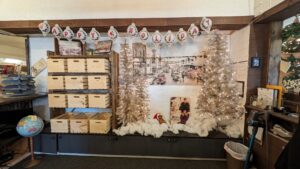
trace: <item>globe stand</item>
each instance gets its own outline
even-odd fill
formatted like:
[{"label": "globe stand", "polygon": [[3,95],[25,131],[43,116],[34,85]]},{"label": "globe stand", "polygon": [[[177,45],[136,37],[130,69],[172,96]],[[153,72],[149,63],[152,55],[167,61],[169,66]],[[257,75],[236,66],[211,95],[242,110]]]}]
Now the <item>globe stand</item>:
[{"label": "globe stand", "polygon": [[31,137],[29,137],[30,147],[31,158],[30,161],[27,162],[24,166],[24,168],[31,168],[39,164],[40,162],[40,160],[35,159],[33,147],[33,138]]}]

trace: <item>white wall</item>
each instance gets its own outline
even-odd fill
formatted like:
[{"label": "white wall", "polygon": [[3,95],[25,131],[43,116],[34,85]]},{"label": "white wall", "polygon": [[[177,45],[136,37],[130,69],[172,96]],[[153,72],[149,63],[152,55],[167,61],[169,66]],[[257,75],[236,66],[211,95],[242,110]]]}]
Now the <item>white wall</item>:
[{"label": "white wall", "polygon": [[243,81],[245,82],[243,103],[245,104],[246,100],[247,82],[248,73],[249,61],[248,63],[249,55],[249,46],[250,30],[250,26],[248,26],[240,30],[233,32],[230,37],[230,54],[232,58],[233,62],[235,62],[234,67],[234,69],[236,73],[235,77],[237,81]]},{"label": "white wall", "polygon": [[236,16],[253,15],[253,8],[252,6],[253,0],[178,0],[151,0],[147,1],[135,0],[67,0],[60,1],[56,0],[0,0],[0,20],[23,20],[70,19],[104,18],[138,18],[161,17],[189,17],[212,16]]},{"label": "white wall", "polygon": [[[30,49],[30,66],[31,66],[42,58],[47,59],[47,50],[54,51],[54,42],[53,38],[37,38],[31,37],[30,39],[29,37]],[[50,120],[50,114],[48,104],[48,99],[46,98],[39,98],[41,99],[37,99],[33,102],[33,106],[35,113],[36,111],[38,115],[46,120]],[[37,92],[48,92],[47,83],[47,77],[48,73],[46,68],[46,70],[42,71],[35,79],[37,88],[36,87]]]}]

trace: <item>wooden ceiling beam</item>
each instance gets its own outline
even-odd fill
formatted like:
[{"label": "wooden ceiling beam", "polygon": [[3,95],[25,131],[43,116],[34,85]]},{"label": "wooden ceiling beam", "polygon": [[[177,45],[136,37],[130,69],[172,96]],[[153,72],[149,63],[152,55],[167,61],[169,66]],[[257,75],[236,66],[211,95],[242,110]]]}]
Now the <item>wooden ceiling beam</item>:
[{"label": "wooden ceiling beam", "polygon": [[274,21],[282,21],[288,18],[296,15],[300,13],[300,0],[284,0],[284,1],[266,11],[260,15],[255,17],[253,21],[255,23],[268,23]]},{"label": "wooden ceiling beam", "polygon": [[[191,23],[196,23],[194,24],[199,25],[202,17],[186,17],[182,18],[143,18],[131,19],[127,18],[123,19],[83,19],[61,20],[47,20],[51,27],[58,23],[62,28],[64,28],[69,25],[75,33],[80,27],[84,28],[88,33],[93,26],[100,32],[106,32],[110,26],[114,26],[119,32],[126,32],[127,27],[132,23],[135,23],[139,30],[143,27],[147,27],[148,31],[152,32],[156,30],[165,31],[170,30],[177,31],[181,28],[188,29]],[[42,20],[24,20],[20,21],[0,21],[0,29],[17,34],[29,34],[40,33],[38,28],[38,24],[42,22]],[[213,28],[223,30],[237,30],[249,24],[254,17],[252,16],[229,16],[227,17],[211,17],[213,24]]]}]

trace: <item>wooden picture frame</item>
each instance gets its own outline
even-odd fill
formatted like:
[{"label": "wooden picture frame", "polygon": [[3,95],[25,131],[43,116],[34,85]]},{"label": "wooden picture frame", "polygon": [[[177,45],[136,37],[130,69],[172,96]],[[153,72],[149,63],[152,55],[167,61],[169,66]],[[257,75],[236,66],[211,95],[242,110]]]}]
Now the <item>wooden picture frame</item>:
[{"label": "wooden picture frame", "polygon": [[93,52],[94,55],[98,55],[103,53],[107,53],[111,52],[112,45],[113,41],[112,40],[109,40],[105,41],[98,41],[96,45],[95,43],[95,50]]},{"label": "wooden picture frame", "polygon": [[237,83],[237,87],[239,95],[239,96],[243,98],[244,96],[244,88],[245,82],[243,81],[236,81]]}]

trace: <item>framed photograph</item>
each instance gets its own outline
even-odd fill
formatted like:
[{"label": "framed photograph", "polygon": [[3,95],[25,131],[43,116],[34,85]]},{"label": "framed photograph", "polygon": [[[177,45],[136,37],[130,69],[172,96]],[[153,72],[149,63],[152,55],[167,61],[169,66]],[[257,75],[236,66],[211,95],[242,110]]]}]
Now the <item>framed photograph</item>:
[{"label": "framed photograph", "polygon": [[80,41],[73,41],[63,40],[59,40],[58,43],[59,47],[59,51],[60,55],[82,55],[82,45]]},{"label": "framed photograph", "polygon": [[105,53],[107,53],[111,52],[112,44],[112,40],[107,40],[109,41],[98,41],[97,45],[96,43],[95,45],[95,49],[93,53],[94,53],[94,55]]},{"label": "framed photograph", "polygon": [[171,97],[170,102],[170,123],[173,124],[186,124],[186,122],[189,118],[190,114],[190,100],[189,98],[181,97]]},{"label": "framed photograph", "polygon": [[261,65],[261,61],[260,57],[252,57],[251,60],[251,68],[259,68]]},{"label": "framed photograph", "polygon": [[237,86],[238,92],[240,97],[244,97],[244,81],[235,81],[237,82]]}]

